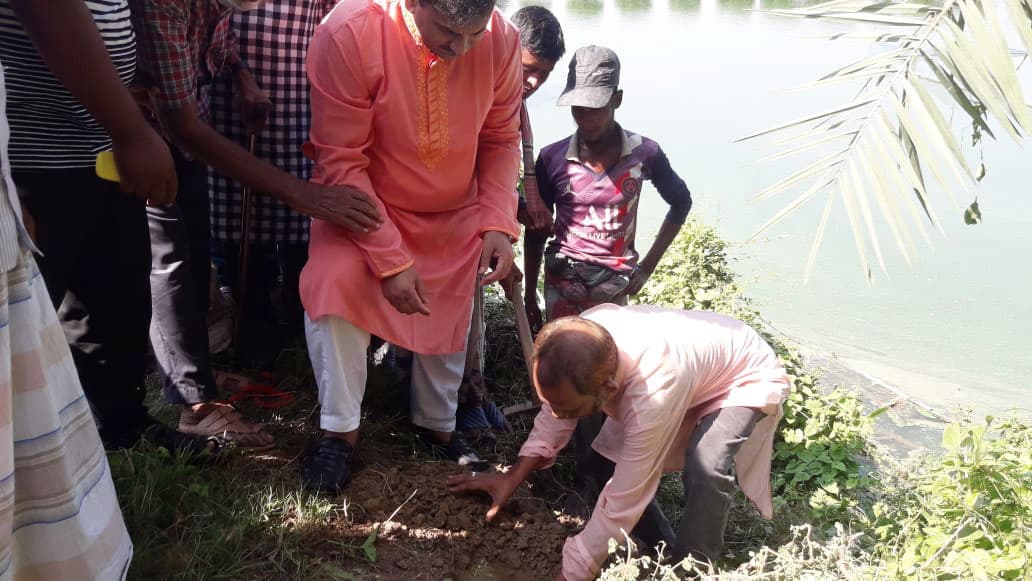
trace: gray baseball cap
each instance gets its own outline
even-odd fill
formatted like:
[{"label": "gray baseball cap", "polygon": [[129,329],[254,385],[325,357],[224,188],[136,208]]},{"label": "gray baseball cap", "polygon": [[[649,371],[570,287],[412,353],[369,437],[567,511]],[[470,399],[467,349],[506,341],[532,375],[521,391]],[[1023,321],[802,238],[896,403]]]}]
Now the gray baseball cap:
[{"label": "gray baseball cap", "polygon": [[557,106],[575,106],[591,108],[601,108],[607,105],[619,86],[620,62],[615,52],[605,47],[592,45],[578,49],[573,56],[569,66],[567,85],[557,102]]}]

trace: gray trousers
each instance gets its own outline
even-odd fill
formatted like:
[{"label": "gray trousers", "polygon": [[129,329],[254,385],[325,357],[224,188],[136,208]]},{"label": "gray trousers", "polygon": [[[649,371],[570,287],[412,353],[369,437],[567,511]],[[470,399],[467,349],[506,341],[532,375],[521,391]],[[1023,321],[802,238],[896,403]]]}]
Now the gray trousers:
[{"label": "gray trousers", "polygon": [[175,163],[179,185],[176,203],[167,208],[147,207],[151,244],[152,263],[150,279],[152,306],[150,334],[153,350],[162,374],[164,395],[169,403],[181,405],[201,403],[215,399],[217,391],[209,361],[209,344],[207,330],[207,314],[209,302],[210,258],[210,223],[207,166],[198,161],[185,159],[175,146],[170,146]]},{"label": "gray trousers", "polygon": [[[684,495],[682,517],[675,533],[654,497],[631,533],[649,548],[665,542],[669,550],[666,555],[678,561],[689,555],[701,561],[715,561],[720,554],[728,515],[734,494],[735,480],[732,471],[735,454],[753,431],[757,422],[766,415],[760,409],[742,407],[728,407],[704,417],[694,431],[686,451],[682,479],[684,486]],[[603,485],[613,476],[615,464],[588,447],[582,447],[591,450],[582,457],[578,449],[577,472]],[[578,444],[586,437],[588,429],[597,426],[595,435],[602,423],[590,418],[583,431],[578,425]]]}]

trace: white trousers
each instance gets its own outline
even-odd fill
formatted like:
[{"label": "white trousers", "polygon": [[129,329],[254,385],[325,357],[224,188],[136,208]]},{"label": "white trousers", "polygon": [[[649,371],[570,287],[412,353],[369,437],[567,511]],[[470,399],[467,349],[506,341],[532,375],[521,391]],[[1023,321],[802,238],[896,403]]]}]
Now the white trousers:
[{"label": "white trousers", "polygon": [[[358,429],[361,417],[361,406],[367,378],[367,350],[370,343],[370,333],[339,317],[325,316],[313,321],[305,314],[305,328],[309,354],[318,386],[321,409],[320,425],[322,429],[335,432],[348,432]],[[466,352],[460,352],[442,355],[413,354],[410,412],[413,424],[433,431],[448,432],[454,431],[458,389],[462,380]]]}]

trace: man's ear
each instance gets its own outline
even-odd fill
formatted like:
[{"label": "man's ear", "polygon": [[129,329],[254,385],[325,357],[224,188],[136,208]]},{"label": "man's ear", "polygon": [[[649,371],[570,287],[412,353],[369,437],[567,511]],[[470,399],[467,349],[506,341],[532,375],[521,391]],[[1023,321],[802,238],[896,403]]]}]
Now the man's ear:
[{"label": "man's ear", "polygon": [[407,10],[411,13],[415,11],[418,0],[405,0],[405,6]]},{"label": "man's ear", "polygon": [[614,94],[612,98],[612,103],[614,110],[620,107],[622,103],[623,92],[622,89],[618,89]]}]

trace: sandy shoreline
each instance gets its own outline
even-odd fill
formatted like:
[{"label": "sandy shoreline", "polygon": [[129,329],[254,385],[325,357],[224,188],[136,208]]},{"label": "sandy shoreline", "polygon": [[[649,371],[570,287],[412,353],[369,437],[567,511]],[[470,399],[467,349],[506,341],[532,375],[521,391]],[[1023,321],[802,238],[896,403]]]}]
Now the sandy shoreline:
[{"label": "sandy shoreline", "polygon": [[[802,341],[779,331],[791,343],[797,345],[809,364],[820,371],[820,384],[827,387],[838,386],[857,391],[870,412],[887,406],[888,411],[877,418],[874,439],[896,455],[904,456],[920,450],[939,450],[942,430],[952,418],[969,411],[972,418],[977,420],[989,415],[1003,415],[1014,411],[1016,407],[1006,405],[1005,401],[1024,402],[1027,398],[1008,398],[1005,389],[986,389],[975,386],[958,376],[949,377],[940,370],[921,371],[903,368],[883,359],[879,354],[843,345],[824,346]],[[1016,411],[1032,418],[1032,412],[1026,407]]]}]

